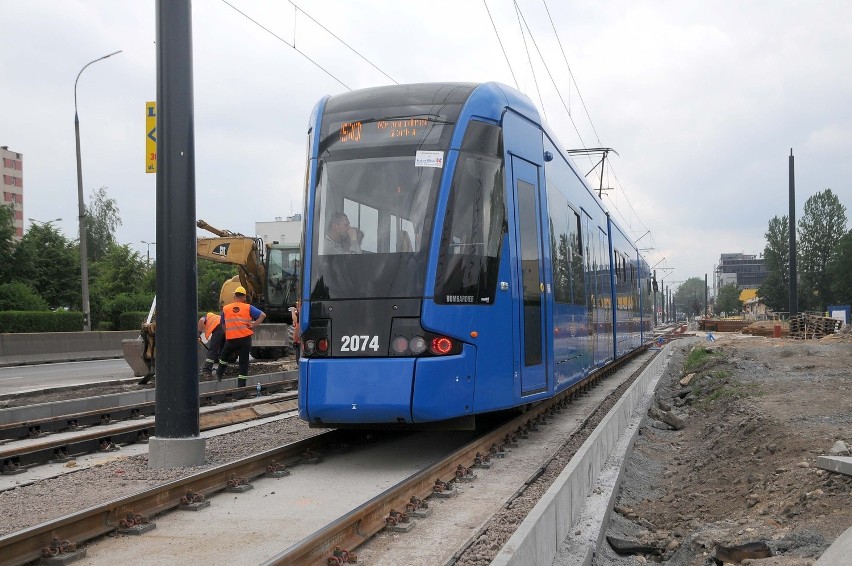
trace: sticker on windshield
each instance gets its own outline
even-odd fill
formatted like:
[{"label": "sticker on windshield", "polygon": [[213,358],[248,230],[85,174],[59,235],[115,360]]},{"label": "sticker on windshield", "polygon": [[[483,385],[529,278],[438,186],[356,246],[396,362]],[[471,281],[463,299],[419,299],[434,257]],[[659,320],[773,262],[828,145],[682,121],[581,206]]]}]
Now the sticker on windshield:
[{"label": "sticker on windshield", "polygon": [[444,159],[444,151],[425,151],[419,150],[416,152],[415,163],[415,167],[425,167],[442,168]]}]

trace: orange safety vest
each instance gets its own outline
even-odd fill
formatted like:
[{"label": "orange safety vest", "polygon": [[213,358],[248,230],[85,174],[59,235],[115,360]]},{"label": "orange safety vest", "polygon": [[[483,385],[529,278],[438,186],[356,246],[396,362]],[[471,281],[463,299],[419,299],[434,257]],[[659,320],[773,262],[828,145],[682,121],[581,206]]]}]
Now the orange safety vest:
[{"label": "orange safety vest", "polygon": [[225,324],[225,334],[226,340],[229,340],[251,336],[253,332],[250,326],[252,321],[250,314],[250,303],[233,302],[223,307],[223,312]]},{"label": "orange safety vest", "polygon": [[207,313],[205,320],[205,337],[209,340],[212,334],[215,329],[220,323],[220,315],[212,313]]}]

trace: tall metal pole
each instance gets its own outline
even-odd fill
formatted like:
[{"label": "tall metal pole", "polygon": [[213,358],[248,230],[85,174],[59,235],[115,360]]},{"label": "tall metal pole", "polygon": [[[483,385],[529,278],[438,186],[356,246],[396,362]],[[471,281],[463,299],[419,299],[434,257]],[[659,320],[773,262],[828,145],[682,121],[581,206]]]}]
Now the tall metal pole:
[{"label": "tall metal pole", "polygon": [[704,304],[704,317],[707,318],[708,316],[708,276],[705,272],[705,277],[704,284],[705,282]]},{"label": "tall metal pole", "polygon": [[789,262],[790,266],[789,297],[789,306],[790,316],[798,314],[797,289],[797,273],[796,240],[795,202],[794,155],[791,147],[789,159]]},{"label": "tall metal pole", "polygon": [[204,439],[199,437],[199,387],[197,357],[196,221],[192,27],[190,0],[156,0],[158,170],[156,174],[156,242],[170,242],[156,247],[156,278],[158,318],[156,343],[157,349],[155,406],[156,416],[156,435],[149,444],[149,467],[160,468],[201,464],[204,460]]},{"label": "tall metal pole", "polygon": [[87,242],[85,224],[85,208],[84,204],[81,159],[80,132],[77,105],[77,86],[80,76],[85,69],[92,64],[122,52],[119,50],[91,61],[82,68],[75,79],[74,92],[76,157],[78,200],[79,240],[82,289],[82,306],[84,322],[84,331],[91,331],[88,271]]},{"label": "tall metal pole", "polygon": [[654,327],[658,326],[657,325],[657,291],[659,288],[657,285],[657,271],[655,268],[654,273]]}]

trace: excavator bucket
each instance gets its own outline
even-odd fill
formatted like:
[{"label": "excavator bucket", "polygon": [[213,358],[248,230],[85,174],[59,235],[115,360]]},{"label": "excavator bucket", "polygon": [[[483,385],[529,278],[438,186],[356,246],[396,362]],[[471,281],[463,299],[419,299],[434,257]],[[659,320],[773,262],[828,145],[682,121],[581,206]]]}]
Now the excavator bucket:
[{"label": "excavator bucket", "polygon": [[124,357],[136,377],[144,377],[152,373],[149,362],[142,357],[145,350],[145,343],[140,336],[134,339],[126,339],[122,341],[122,345]]}]

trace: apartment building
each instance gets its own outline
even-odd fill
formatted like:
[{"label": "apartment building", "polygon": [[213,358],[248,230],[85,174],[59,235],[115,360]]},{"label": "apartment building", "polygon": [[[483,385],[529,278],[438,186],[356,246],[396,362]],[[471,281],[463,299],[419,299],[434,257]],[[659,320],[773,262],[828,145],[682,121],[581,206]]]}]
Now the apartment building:
[{"label": "apartment building", "polygon": [[22,154],[9,150],[8,146],[0,146],[0,159],[2,159],[0,170],[2,177],[3,204],[12,208],[15,228],[15,239],[20,240],[23,236],[24,231],[23,170],[23,159]]}]

